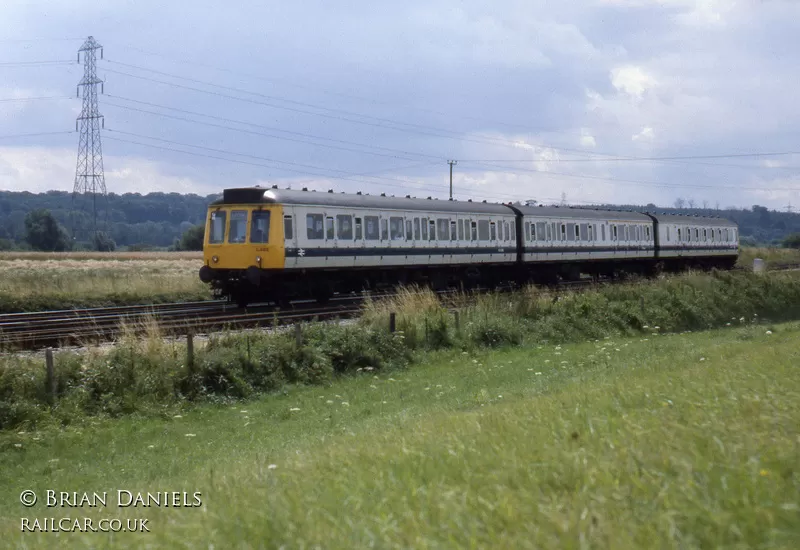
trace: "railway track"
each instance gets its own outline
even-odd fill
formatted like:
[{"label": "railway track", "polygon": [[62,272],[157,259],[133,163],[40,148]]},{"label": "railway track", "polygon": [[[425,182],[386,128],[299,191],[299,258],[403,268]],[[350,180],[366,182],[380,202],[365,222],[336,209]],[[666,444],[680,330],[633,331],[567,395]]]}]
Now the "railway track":
[{"label": "railway track", "polygon": [[309,320],[351,316],[359,311],[362,296],[337,298],[321,308],[317,303],[296,303],[289,309],[281,310],[273,306],[253,306],[242,309],[226,302],[216,301],[165,304],[6,314],[0,315],[0,350],[7,351],[94,344],[110,340],[125,331],[137,334],[146,333],[155,324],[162,335],[173,335],[286,324]]},{"label": "railway track", "polygon": [[[243,309],[233,304],[220,301],[209,301],[142,305],[19,313],[0,314],[0,352],[93,344],[111,340],[123,332],[146,333],[155,322],[162,335],[173,335],[291,324],[306,321],[349,317],[358,313],[366,296],[375,299],[387,298],[393,294],[364,294],[334,297],[329,304],[322,306],[312,301],[296,302],[288,310],[269,305],[254,305]],[[564,282],[557,287],[565,291],[579,290],[596,284],[591,280]],[[770,267],[771,271],[793,270],[800,269],[800,264],[784,264]],[[445,296],[456,291],[451,290],[438,292]]]}]

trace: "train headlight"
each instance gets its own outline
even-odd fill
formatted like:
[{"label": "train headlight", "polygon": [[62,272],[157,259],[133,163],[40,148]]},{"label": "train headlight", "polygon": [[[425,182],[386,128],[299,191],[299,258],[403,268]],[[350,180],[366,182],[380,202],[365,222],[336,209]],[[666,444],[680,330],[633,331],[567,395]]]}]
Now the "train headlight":
[{"label": "train headlight", "polygon": [[219,259],[218,256],[214,255],[216,256],[212,256],[212,262],[217,263],[218,263]]},{"label": "train headlight", "polygon": [[262,259],[261,256],[256,256],[256,261],[257,263],[261,263]]}]

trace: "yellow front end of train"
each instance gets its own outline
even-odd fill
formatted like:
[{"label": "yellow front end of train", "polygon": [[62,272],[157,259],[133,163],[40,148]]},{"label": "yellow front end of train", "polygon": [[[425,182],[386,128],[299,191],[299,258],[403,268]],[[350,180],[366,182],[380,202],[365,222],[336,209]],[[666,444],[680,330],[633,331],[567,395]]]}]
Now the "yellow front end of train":
[{"label": "yellow front end of train", "polygon": [[204,282],[211,283],[217,295],[230,297],[237,301],[237,290],[247,283],[258,285],[270,271],[282,270],[285,264],[284,231],[282,223],[283,209],[281,205],[257,204],[211,205],[207,215],[203,255],[204,266],[200,269],[200,277]]}]

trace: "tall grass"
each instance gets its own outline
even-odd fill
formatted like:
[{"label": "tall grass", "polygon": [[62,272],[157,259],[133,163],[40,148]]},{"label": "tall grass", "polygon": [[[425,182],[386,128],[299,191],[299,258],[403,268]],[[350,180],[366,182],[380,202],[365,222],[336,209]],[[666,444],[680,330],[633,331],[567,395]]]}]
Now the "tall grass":
[{"label": "tall grass", "polygon": [[184,300],[199,300],[211,298],[209,288],[199,280],[198,272],[200,261],[177,257],[173,259],[114,259],[110,255],[107,259],[0,259],[0,312],[31,311],[47,309],[66,309],[76,307],[95,307],[144,303],[154,303]]}]

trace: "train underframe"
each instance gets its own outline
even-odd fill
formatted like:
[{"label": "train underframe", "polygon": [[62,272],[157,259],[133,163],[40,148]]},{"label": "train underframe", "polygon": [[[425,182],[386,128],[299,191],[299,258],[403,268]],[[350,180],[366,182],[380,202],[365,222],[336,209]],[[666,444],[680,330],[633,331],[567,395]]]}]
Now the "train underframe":
[{"label": "train underframe", "polygon": [[556,285],[561,282],[578,281],[585,277],[610,280],[632,276],[654,276],[664,272],[671,273],[694,269],[731,269],[737,260],[735,256],[657,259],[621,261],[565,262],[540,262],[524,264],[489,264],[465,266],[403,266],[388,268],[281,270],[261,270],[254,266],[244,270],[215,270],[202,273],[201,278],[212,285],[216,297],[225,298],[243,307],[250,303],[270,302],[285,306],[294,300],[311,299],[324,303],[335,295],[390,289],[399,285],[415,285],[431,287],[435,290],[454,288],[469,290],[477,288],[493,288],[505,285],[520,286],[527,284]]}]

